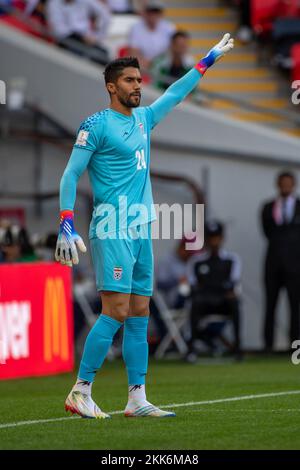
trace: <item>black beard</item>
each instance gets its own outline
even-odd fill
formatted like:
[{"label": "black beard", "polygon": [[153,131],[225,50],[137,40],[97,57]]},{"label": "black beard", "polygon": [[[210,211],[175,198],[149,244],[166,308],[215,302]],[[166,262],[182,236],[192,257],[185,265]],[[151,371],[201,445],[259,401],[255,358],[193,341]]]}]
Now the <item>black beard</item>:
[{"label": "black beard", "polygon": [[139,100],[137,104],[133,103],[130,99],[130,97],[126,100],[120,97],[119,96],[119,100],[121,104],[129,108],[135,108],[139,106],[140,104],[141,97],[140,99],[139,97]]}]

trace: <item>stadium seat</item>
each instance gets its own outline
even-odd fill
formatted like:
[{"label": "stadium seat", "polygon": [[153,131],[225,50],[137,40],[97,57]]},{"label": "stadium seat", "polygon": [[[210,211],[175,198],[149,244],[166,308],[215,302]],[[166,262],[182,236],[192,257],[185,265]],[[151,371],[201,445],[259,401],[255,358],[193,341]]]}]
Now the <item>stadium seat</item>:
[{"label": "stadium seat", "polygon": [[286,17],[284,18],[278,18],[274,23],[273,31],[272,36],[274,43],[274,49],[276,52],[275,58],[278,64],[281,68],[289,70],[293,68],[292,59],[292,49],[294,45],[300,43],[300,18],[290,17]]},{"label": "stadium seat", "polygon": [[268,35],[272,31],[273,27],[273,23],[276,18],[281,17],[300,17],[300,5],[298,0],[289,0],[288,2],[284,0],[251,0],[251,24],[253,29],[257,35]]},{"label": "stadium seat", "polygon": [[257,0],[252,0],[251,5],[251,23],[252,27],[256,34],[260,36],[269,34],[272,29],[273,21],[278,15],[280,12],[281,3],[280,0],[263,0],[265,1]]},{"label": "stadium seat", "polygon": [[26,6],[26,2],[23,0],[13,0],[13,2],[12,3],[14,8],[20,11],[25,11]]},{"label": "stadium seat", "polygon": [[292,74],[292,81],[299,80],[300,80],[300,43],[298,43],[294,45],[291,50],[291,55],[293,63]]},{"label": "stadium seat", "polygon": [[298,0],[291,0],[287,1],[285,0],[281,0],[280,11],[280,15],[283,16],[288,17],[286,16],[293,17],[299,17],[300,15],[300,5]]},{"label": "stadium seat", "polygon": [[119,48],[118,53],[118,57],[121,58],[128,56],[128,50],[129,52],[128,46],[123,46]]},{"label": "stadium seat", "polygon": [[[31,23],[30,25],[24,20],[15,16],[9,15],[0,16],[0,22],[2,22],[25,33],[29,34],[38,38],[43,39],[49,42],[55,42],[51,38],[47,37],[42,31],[42,28],[45,28],[45,27],[41,22],[36,19],[31,19]],[[40,33],[39,28],[41,28],[41,32]],[[36,23],[36,29],[34,26]]]}]

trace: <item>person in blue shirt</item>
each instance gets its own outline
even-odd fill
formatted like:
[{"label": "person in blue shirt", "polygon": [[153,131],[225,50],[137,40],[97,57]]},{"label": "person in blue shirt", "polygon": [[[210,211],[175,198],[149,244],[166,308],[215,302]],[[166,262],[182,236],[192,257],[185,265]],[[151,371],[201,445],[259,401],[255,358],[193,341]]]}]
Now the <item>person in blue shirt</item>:
[{"label": "person in blue shirt", "polygon": [[123,356],[127,371],[129,388],[127,405],[124,412],[126,417],[167,417],[176,416],[174,412],[161,410],[146,400],[145,381],[148,364],[147,330],[149,315],[149,303],[153,286],[153,259],[151,237],[151,223],[155,218],[150,178],[150,135],[153,128],[194,89],[208,68],[233,48],[234,42],[228,32],[212,50],[185,75],[174,83],[151,106],[139,107],[141,98],[141,75],[138,60],[132,57],[117,59],[107,65],[104,72],[105,83],[110,97],[110,107],[85,119],[78,130],[76,142],[61,181],[60,190],[60,226],[55,256],[60,263],[70,266],[79,262],[77,250],[86,251],[85,244],[74,228],[74,210],[77,181],[87,168],[94,198],[94,208],[89,233],[91,251],[96,277],[97,288],[101,295],[102,312],[87,337],[76,383],[65,401],[65,409],[83,417],[98,418],[110,418],[92,400],[91,391],[95,375],[102,365],[117,331],[124,324],[123,345]]}]

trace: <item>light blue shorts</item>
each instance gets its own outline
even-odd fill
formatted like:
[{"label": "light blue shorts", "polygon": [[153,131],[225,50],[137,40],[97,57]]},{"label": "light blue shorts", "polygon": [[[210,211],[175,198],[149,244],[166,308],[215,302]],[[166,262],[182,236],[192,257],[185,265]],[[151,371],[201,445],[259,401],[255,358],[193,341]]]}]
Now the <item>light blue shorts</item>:
[{"label": "light blue shorts", "polygon": [[153,255],[151,235],[151,223],[131,228],[131,235],[136,236],[138,232],[143,234],[143,239],[141,236],[135,239],[128,237],[126,239],[114,238],[106,238],[104,239],[94,238],[90,240],[91,252],[96,278],[97,291],[105,290],[126,293],[131,293],[146,296],[151,296],[153,291]]}]

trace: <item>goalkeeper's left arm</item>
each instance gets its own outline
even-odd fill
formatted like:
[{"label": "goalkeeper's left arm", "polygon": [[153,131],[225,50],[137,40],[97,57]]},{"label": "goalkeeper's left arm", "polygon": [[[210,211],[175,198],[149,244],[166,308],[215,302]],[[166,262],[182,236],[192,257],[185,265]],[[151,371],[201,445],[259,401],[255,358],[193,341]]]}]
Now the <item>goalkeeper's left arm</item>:
[{"label": "goalkeeper's left arm", "polygon": [[188,72],[181,78],[171,85],[160,98],[159,98],[148,108],[152,111],[153,127],[159,122],[178,104],[185,99],[185,98],[197,85],[199,81],[207,70],[210,67],[234,47],[234,39],[230,37],[230,33],[227,33],[218,44],[211,49],[206,56],[202,59]]}]

